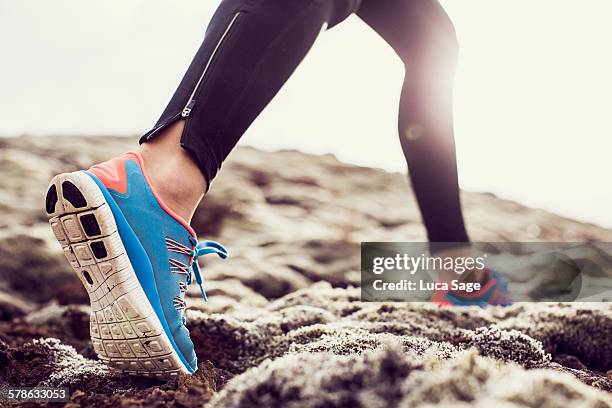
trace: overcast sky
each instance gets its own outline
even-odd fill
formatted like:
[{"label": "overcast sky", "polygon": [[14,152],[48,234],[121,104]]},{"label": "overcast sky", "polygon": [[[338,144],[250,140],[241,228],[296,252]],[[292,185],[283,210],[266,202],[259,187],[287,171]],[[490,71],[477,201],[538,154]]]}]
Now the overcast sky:
[{"label": "overcast sky", "polygon": [[[443,2],[456,25],[461,47],[455,102],[457,139],[461,184],[465,189],[494,192],[501,196],[577,218],[612,227],[611,153],[612,37],[612,2],[605,0],[448,0]],[[104,0],[0,1],[0,49],[2,53],[0,84],[0,134],[7,136],[22,134],[141,134],[154,124],[200,43],[206,24],[218,2],[214,0]],[[241,141],[264,149],[295,148],[318,153],[332,152],[345,161],[402,171],[406,168],[398,144],[396,118],[403,69],[390,49],[358,19],[352,16],[347,22],[323,34],[296,74]]]}]

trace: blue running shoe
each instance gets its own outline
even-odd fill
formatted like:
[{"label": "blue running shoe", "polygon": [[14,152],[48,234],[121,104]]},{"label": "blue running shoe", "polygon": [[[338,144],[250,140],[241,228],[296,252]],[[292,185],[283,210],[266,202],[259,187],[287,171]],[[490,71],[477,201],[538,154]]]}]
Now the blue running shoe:
[{"label": "blue running shoe", "polygon": [[512,300],[508,292],[508,282],[498,273],[488,268],[485,268],[485,273],[487,277],[486,281],[480,290],[471,293],[465,292],[459,292],[448,290],[439,290],[434,292],[431,300],[439,305],[448,306],[471,306],[473,305],[483,307],[489,305],[508,306],[512,304]]},{"label": "blue running shoe", "polygon": [[165,377],[194,373],[197,369],[197,360],[192,342],[185,324],[185,294],[194,276],[206,299],[197,257],[207,254],[215,254],[225,259],[229,254],[220,244],[210,241],[198,243],[193,229],[182,219],[165,206],[152,188],[144,167],[142,157],[137,153],[132,152],[93,167],[88,170],[57,175],[50,183],[45,202],[50,225],[68,260],[89,294],[91,304],[90,331],[93,347],[99,358],[111,368],[137,375]]}]

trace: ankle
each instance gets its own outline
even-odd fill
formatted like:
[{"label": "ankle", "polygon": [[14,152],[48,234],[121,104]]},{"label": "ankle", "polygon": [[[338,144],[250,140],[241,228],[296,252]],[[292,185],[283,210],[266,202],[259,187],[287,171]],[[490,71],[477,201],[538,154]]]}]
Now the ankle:
[{"label": "ankle", "polygon": [[197,206],[203,197],[205,190],[205,180],[198,169],[194,169],[190,166],[178,160],[171,159],[164,162],[155,161],[151,156],[144,153],[143,157],[148,175],[153,188],[159,197],[169,208],[186,221],[190,221]]},{"label": "ankle", "polygon": [[194,213],[206,190],[206,180],[196,164],[186,151],[179,146],[179,150],[172,152],[164,151],[156,146],[147,143],[142,145],[140,150],[149,179],[157,195],[169,209],[185,220],[189,222]]}]

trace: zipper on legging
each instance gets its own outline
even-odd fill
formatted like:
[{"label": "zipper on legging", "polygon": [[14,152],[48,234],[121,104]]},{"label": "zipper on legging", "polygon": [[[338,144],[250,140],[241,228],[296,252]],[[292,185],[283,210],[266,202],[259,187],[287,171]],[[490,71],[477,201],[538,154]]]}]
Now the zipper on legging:
[{"label": "zipper on legging", "polygon": [[182,116],[178,113],[172,116],[166,120],[161,124],[157,126],[148,133],[145,140],[149,140],[159,132],[167,127]]},{"label": "zipper on legging", "polygon": [[237,12],[233,17],[228,26],[217,43],[208,61],[191,94],[187,103],[181,112],[181,116],[185,118],[189,116],[196,102],[195,97],[198,90],[203,81],[206,74],[214,59],[217,52],[230,31],[238,18],[242,12]]}]

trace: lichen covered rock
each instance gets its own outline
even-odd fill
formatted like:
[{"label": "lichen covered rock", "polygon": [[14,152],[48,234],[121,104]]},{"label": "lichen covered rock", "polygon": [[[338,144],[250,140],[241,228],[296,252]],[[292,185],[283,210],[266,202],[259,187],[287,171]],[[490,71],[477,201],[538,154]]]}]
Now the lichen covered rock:
[{"label": "lichen covered rock", "polygon": [[[166,382],[125,376],[108,370],[93,354],[88,331],[89,305],[85,291],[65,260],[48,227],[41,200],[49,180],[55,173],[78,170],[133,148],[137,140],[130,138],[24,138],[0,139],[0,167],[7,176],[0,179],[0,386],[69,386],[72,395],[68,406],[199,407],[209,402],[216,407],[284,406],[445,407],[612,407],[612,304],[521,304],[503,308],[453,308],[424,303],[364,303],[360,301],[359,241],[425,241],[419,213],[405,176],[344,164],[329,155],[313,156],[294,151],[268,153],[249,148],[238,148],[193,218],[198,235],[226,243],[232,256],[228,261],[204,260],[203,269],[210,301],[203,302],[196,287],[189,290],[187,321],[199,360],[199,370],[193,375]],[[575,240],[612,242],[612,231],[501,200],[492,195],[465,192],[462,200],[473,238],[483,241],[532,241],[531,231],[540,230],[539,240],[562,241],[569,235]],[[528,248],[515,243],[513,253],[529,256]],[[537,277],[521,275],[521,284],[529,286]]]}]

